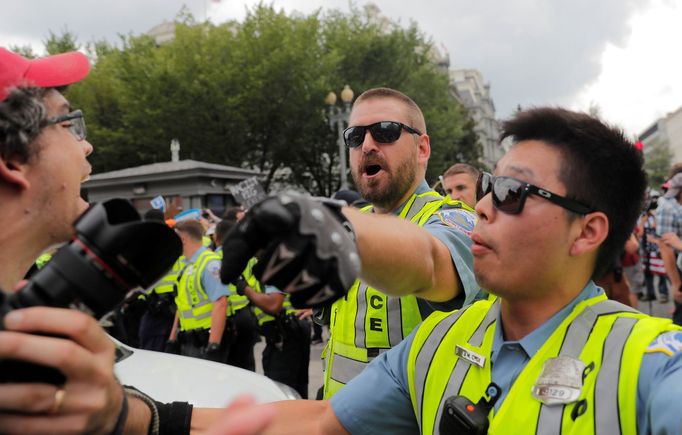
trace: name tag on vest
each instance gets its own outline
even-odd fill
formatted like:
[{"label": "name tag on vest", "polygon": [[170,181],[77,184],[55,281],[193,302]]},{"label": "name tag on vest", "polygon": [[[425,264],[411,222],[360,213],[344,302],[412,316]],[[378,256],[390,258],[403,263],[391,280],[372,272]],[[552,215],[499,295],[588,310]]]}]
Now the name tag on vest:
[{"label": "name tag on vest", "polygon": [[486,358],[483,356],[467,349],[466,349],[459,345],[456,345],[455,354],[462,359],[481,368],[484,368]]}]

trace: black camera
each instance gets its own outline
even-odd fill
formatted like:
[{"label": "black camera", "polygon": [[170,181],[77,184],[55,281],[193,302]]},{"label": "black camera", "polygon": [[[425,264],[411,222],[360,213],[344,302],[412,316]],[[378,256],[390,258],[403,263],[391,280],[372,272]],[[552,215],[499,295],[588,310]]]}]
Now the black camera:
[{"label": "black camera", "polygon": [[648,202],[647,207],[647,211],[652,211],[656,209],[658,205],[658,197],[651,197]]},{"label": "black camera", "polygon": [[[32,277],[26,286],[16,293],[6,294],[0,290],[0,330],[4,329],[3,317],[14,309],[36,306],[67,307],[75,303],[83,304],[98,318],[115,308],[125,297],[129,290],[138,286],[145,288],[150,287],[168,271],[182,251],[181,241],[173,230],[159,222],[141,220],[137,211],[126,200],[115,199],[92,205],[75,223],[75,236],[72,241],[58,250],[50,262]],[[0,360],[0,383],[35,382],[61,384],[65,382],[64,374],[55,369],[16,360]]]},{"label": "black camera", "polygon": [[483,435],[487,434],[489,425],[488,415],[502,393],[501,388],[496,384],[491,382],[486,388],[486,393],[489,399],[482,397],[476,405],[467,398],[463,396],[452,396],[445,400],[443,411],[439,425],[439,432],[442,434]]}]

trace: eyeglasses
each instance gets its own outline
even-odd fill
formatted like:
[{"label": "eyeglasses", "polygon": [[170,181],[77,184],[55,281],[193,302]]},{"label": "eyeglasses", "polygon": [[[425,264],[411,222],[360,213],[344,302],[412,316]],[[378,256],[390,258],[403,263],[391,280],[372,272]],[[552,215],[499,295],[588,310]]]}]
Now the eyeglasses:
[{"label": "eyeglasses", "polygon": [[386,144],[396,142],[400,137],[403,129],[412,134],[422,135],[422,133],[411,127],[396,121],[381,121],[379,122],[365,126],[355,126],[346,128],[343,133],[344,142],[348,148],[355,148],[361,145],[364,141],[367,129],[375,141],[379,143]]},{"label": "eyeglasses", "polygon": [[52,118],[47,120],[47,125],[59,124],[64,122],[71,121],[70,125],[68,127],[69,130],[78,141],[83,141],[86,137],[86,128],[83,114],[81,110],[76,110],[67,114]]},{"label": "eyeglasses", "polygon": [[492,192],[492,201],[495,208],[507,214],[518,214],[522,212],[527,197],[531,194],[535,194],[556,204],[566,209],[579,214],[584,214],[591,213],[594,209],[574,200],[561,196],[511,177],[495,177],[488,173],[482,172],[478,178],[476,191],[477,201],[481,199],[488,193]]}]

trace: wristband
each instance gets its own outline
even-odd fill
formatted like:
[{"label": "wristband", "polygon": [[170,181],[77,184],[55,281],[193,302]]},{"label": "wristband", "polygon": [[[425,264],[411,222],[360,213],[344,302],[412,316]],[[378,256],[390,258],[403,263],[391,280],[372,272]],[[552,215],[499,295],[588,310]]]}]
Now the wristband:
[{"label": "wristband", "polygon": [[123,389],[122,407],[117,419],[116,423],[110,435],[123,435],[126,421],[127,419],[129,409],[127,397],[125,389]]},{"label": "wristband", "polygon": [[193,406],[186,402],[180,402],[164,403],[156,402],[159,413],[159,433],[166,435],[186,435],[190,434],[192,412]]},{"label": "wristband", "polygon": [[151,421],[149,427],[148,435],[159,435],[159,413],[157,408],[156,403],[153,399],[148,396],[140,391],[131,387],[125,387],[124,389],[127,394],[140,400],[148,406],[151,412]]}]

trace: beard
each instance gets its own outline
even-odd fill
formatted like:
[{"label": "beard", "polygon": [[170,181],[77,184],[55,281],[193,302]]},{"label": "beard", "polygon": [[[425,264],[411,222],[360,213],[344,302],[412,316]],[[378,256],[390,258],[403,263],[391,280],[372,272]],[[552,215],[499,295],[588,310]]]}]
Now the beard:
[{"label": "beard", "polygon": [[[366,160],[378,160],[385,173],[385,180],[380,178],[364,179],[361,173],[362,169],[367,163],[365,160],[358,168],[352,171],[352,175],[355,183],[362,198],[383,209],[392,210],[398,207],[400,202],[415,182],[418,167],[416,150],[401,162],[395,170],[389,169],[384,159],[374,158],[376,159],[369,158]],[[382,189],[382,182],[384,186]]]}]

